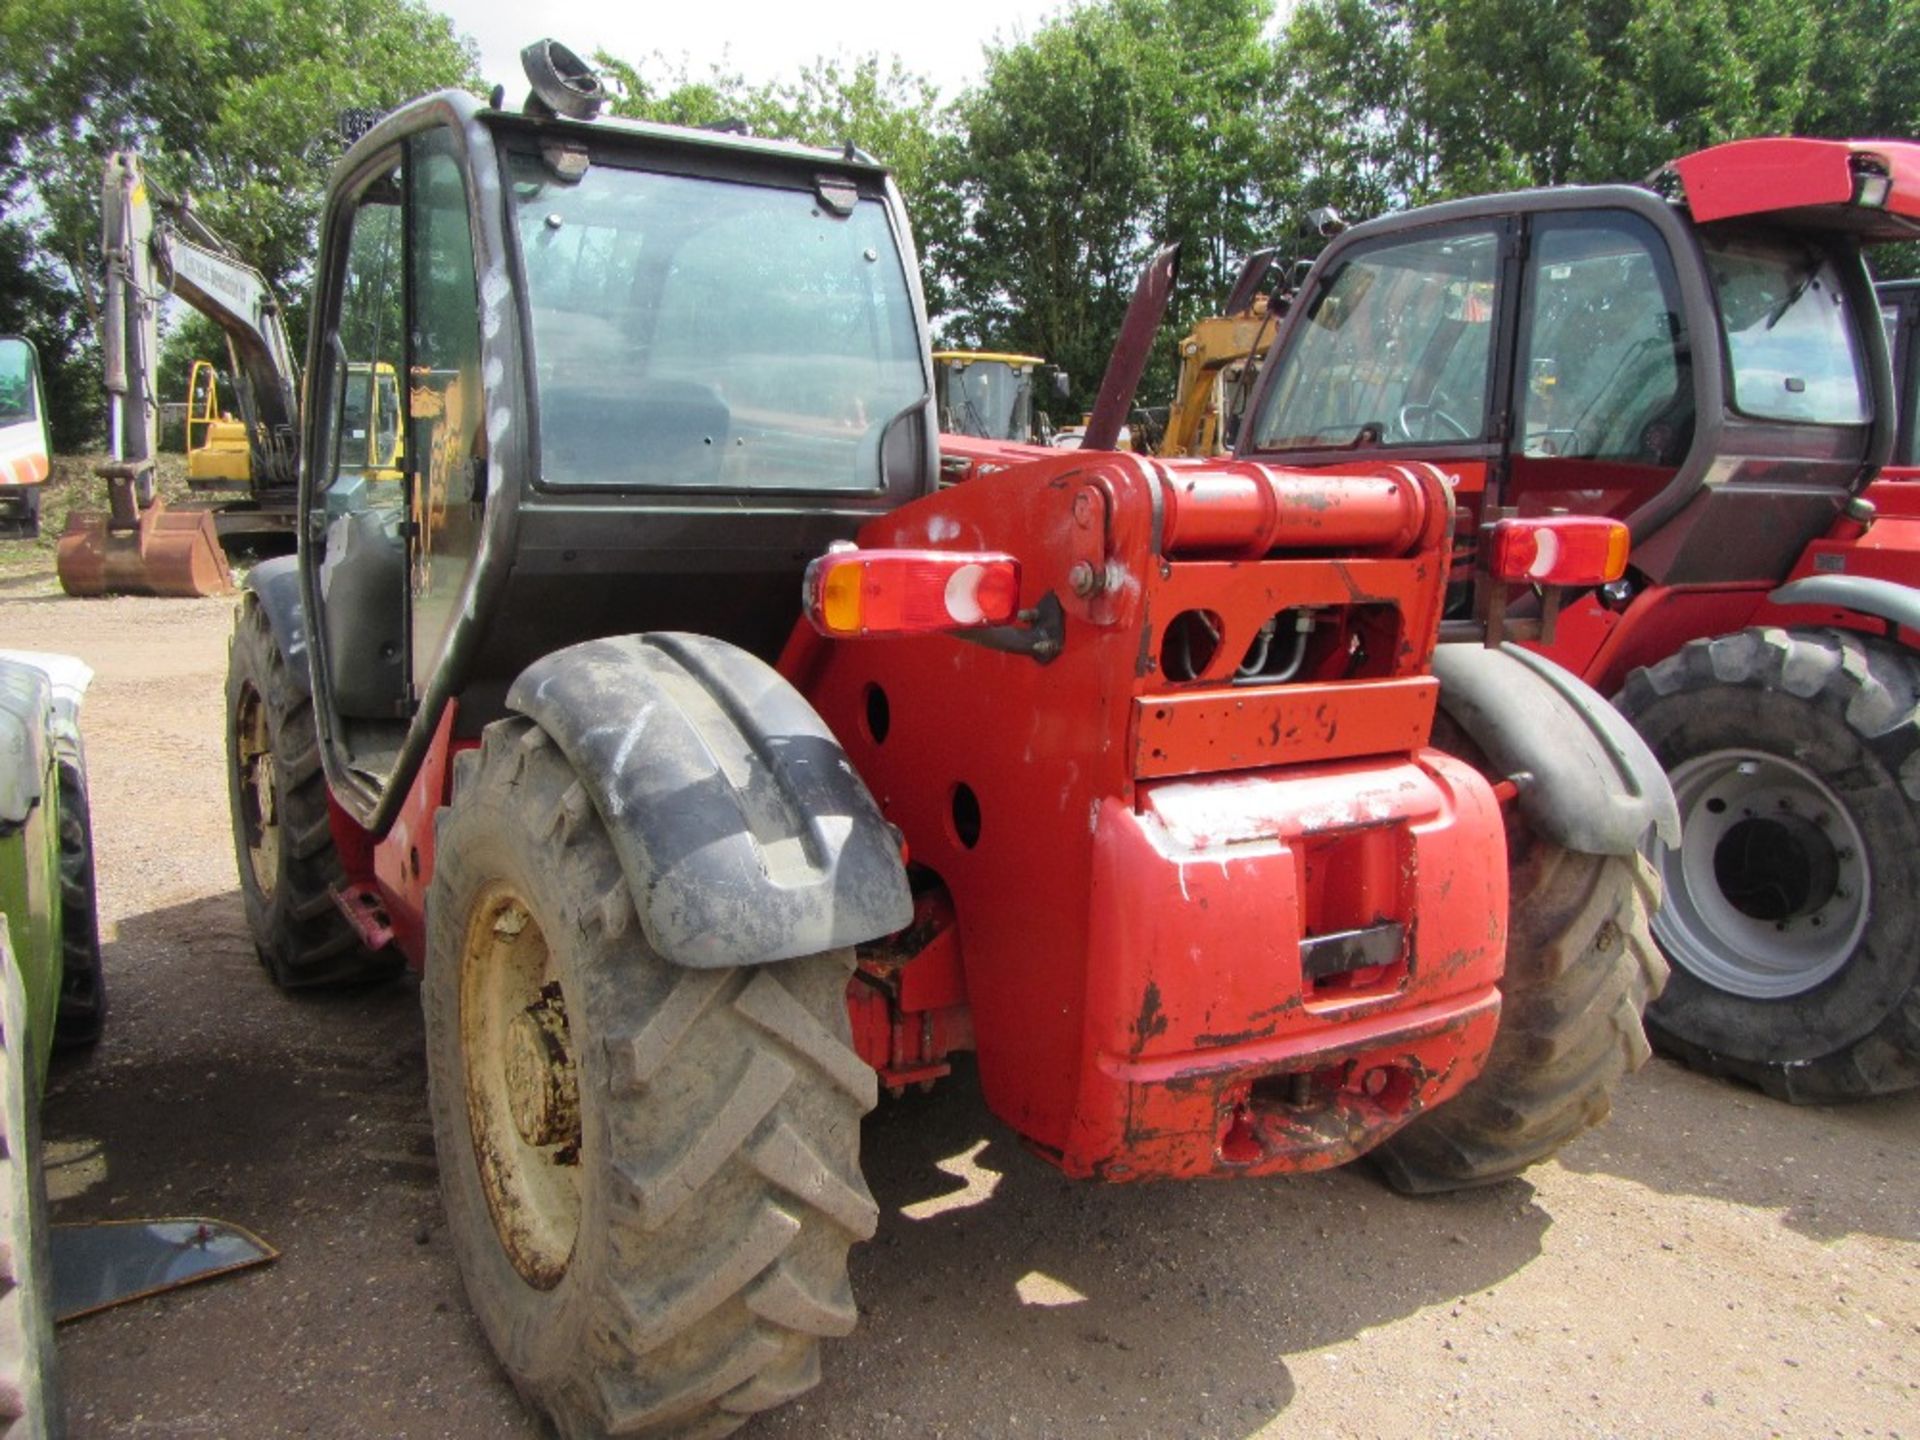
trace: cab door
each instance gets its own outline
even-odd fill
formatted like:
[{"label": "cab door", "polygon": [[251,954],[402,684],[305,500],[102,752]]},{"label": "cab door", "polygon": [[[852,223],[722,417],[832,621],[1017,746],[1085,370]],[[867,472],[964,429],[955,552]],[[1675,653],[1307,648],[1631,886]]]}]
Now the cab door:
[{"label": "cab door", "polygon": [[1529,217],[1510,396],[1510,434],[1498,502],[1529,515],[1559,509],[1624,518],[1672,483],[1693,444],[1697,403],[1686,314],[1667,243],[1644,218],[1625,210],[1599,209],[1540,213]]},{"label": "cab door", "polygon": [[464,162],[449,130],[439,127],[420,131],[368,164],[345,196],[332,253],[339,269],[322,280],[328,304],[312,392],[325,417],[313,430],[306,536],[317,564],[316,640],[324,654],[334,739],[345,749],[349,770],[383,784],[393,768],[424,691],[437,668],[477,546],[486,460],[476,269]]}]

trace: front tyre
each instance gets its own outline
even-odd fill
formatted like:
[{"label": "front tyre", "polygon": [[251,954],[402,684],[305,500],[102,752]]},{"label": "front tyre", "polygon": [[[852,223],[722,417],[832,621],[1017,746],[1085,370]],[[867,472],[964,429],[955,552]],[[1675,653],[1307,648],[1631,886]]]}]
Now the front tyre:
[{"label": "front tyre", "polygon": [[1390,1185],[1406,1193],[1429,1193],[1497,1182],[1547,1158],[1609,1114],[1613,1088],[1651,1054],[1640,1016],[1648,1000],[1661,991],[1667,970],[1649,934],[1648,916],[1660,893],[1650,865],[1638,855],[1593,855],[1567,850],[1515,824],[1510,824],[1510,890],[1508,944],[1498,1030],[1486,1067],[1451,1100],[1412,1121],[1371,1154]]},{"label": "front tyre", "polygon": [[1691,643],[1664,661],[1630,675],[1618,702],[1669,772],[1681,810],[1682,843],[1659,854],[1668,900],[1653,929],[1674,967],[1672,984],[1646,1017],[1656,1045],[1694,1068],[1744,1079],[1787,1101],[1820,1103],[1920,1086],[1920,709],[1920,671],[1905,650],[1847,631],[1764,628]]},{"label": "front tyre", "polygon": [[450,1233],[474,1309],[515,1386],[568,1437],[718,1435],[817,1383],[819,1337],[848,1334],[857,1318],[845,1267],[850,1243],[872,1235],[878,1214],[858,1166],[859,1118],[876,1100],[876,1077],[851,1049],[846,994],[853,958],[845,951],[747,969],[691,970],[669,964],[649,950],[609,835],[573,769],[542,729],[512,718],[487,727],[481,751],[458,757],[454,803],[441,815],[428,908],[429,948],[423,987],[432,1114]]}]

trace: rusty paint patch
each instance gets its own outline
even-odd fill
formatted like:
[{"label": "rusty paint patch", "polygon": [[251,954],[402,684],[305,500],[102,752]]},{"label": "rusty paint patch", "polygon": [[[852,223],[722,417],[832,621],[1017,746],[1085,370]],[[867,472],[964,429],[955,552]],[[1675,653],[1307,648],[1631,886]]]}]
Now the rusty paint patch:
[{"label": "rusty paint patch", "polygon": [[1141,1010],[1134,1027],[1137,1044],[1136,1053],[1158,1036],[1167,1030],[1169,1022],[1163,1008],[1161,993],[1157,983],[1149,981],[1144,994]]}]

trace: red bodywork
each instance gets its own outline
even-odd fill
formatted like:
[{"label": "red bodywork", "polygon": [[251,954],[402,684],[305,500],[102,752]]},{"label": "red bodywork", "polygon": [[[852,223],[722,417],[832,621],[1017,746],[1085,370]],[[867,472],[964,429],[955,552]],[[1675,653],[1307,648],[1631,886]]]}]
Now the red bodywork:
[{"label": "red bodywork", "polygon": [[[857,1043],[890,1086],[931,1078],[971,1038],[990,1106],[1069,1173],[1118,1179],[1313,1168],[1348,1160],[1477,1074],[1493,1038],[1504,949],[1506,863],[1499,807],[1480,775],[1425,746],[1437,689],[1427,670],[1442,598],[1450,503],[1434,471],[1414,467],[1311,477],[1254,465],[1161,462],[1111,453],[1045,452],[1028,464],[979,476],[868,524],[860,545],[1004,551],[1021,557],[1025,607],[1051,596],[1063,610],[1060,652],[1048,661],[952,635],[843,643],[798,630],[781,664],[833,728],[889,819],[904,831],[923,901],[914,927],[867,953],[853,996]],[[1265,620],[1303,606],[1326,616],[1294,683],[1235,686],[1230,677]],[[1398,924],[1399,940],[1379,964],[1314,979],[1302,971],[1311,938]],[[1174,616],[1205,610],[1221,638],[1192,681],[1170,681],[1161,659]]]},{"label": "red bodywork", "polygon": [[[802,622],[780,663],[834,730],[911,854],[917,913],[907,930],[865,948],[848,998],[857,1050],[894,1089],[938,1078],[953,1052],[975,1048],[989,1105],[1039,1151],[1075,1175],[1125,1179],[1307,1169],[1344,1163],[1464,1085],[1483,1067],[1498,1021],[1508,873],[1500,805],[1479,773],[1426,745],[1438,688],[1428,671],[1446,582],[1452,499],[1432,467],[1372,467],[1312,476],[1246,463],[1211,464],[1019,447],[968,479],[868,524],[860,545],[1005,551],[1021,558],[1023,608],[1058,611],[1057,654],[1032,655],[952,634],[830,642]],[[341,900],[370,941],[390,940],[420,964],[435,809],[447,801],[454,742],[450,711],[395,826],[375,844],[338,813],[335,830],[352,879]],[[1265,621],[1306,607],[1319,616],[1291,682],[1234,685],[1232,675]],[[1174,617],[1203,610],[1218,639],[1210,657],[1179,656],[1194,678],[1171,680],[1162,661]],[[1345,950],[1347,932],[1370,938],[1369,949]]]},{"label": "red bodywork", "polygon": [[[1670,168],[1682,184],[1691,216],[1697,224],[1758,215],[1785,224],[1849,230],[1867,241],[1899,241],[1913,239],[1913,222],[1920,217],[1920,147],[1909,141],[1815,140],[1793,136],[1732,141],[1675,160]],[[1881,204],[1856,204],[1862,179],[1878,177],[1888,180],[1888,191]]]},{"label": "red bodywork", "polygon": [[[1767,598],[1780,584],[1817,574],[1842,574],[1920,587],[1920,477],[1908,472],[1886,472],[1864,492],[1878,512],[1869,525],[1842,516],[1824,536],[1808,545],[1791,571],[1773,580],[1713,586],[1653,586],[1642,591],[1622,610],[1612,610],[1591,592],[1563,610],[1552,644],[1534,646],[1608,696],[1617,693],[1631,670],[1659,662],[1689,642],[1763,625],[1790,627],[1829,626],[1885,636],[1891,628],[1883,618],[1831,606],[1777,606]],[[1897,630],[1895,637],[1911,648],[1920,636]]]}]

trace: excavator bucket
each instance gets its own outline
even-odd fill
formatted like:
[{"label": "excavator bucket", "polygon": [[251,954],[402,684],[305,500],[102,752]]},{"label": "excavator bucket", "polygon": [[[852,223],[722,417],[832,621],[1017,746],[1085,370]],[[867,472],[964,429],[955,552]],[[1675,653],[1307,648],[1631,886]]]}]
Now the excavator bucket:
[{"label": "excavator bucket", "polygon": [[231,594],[234,586],[211,511],[191,509],[170,510],[158,499],[139,511],[132,525],[116,525],[109,511],[72,511],[57,549],[57,574],[63,590],[70,596],[85,597],[120,594],[176,598],[196,598]]}]

